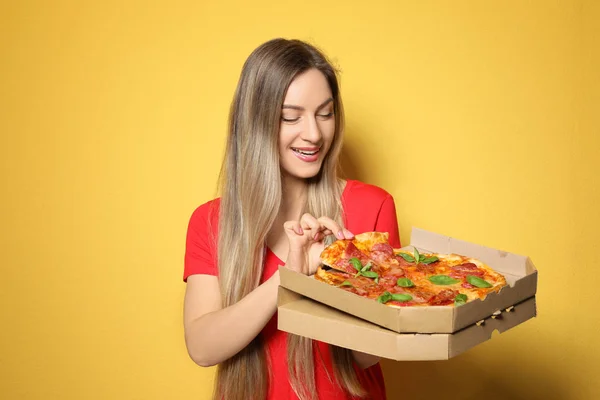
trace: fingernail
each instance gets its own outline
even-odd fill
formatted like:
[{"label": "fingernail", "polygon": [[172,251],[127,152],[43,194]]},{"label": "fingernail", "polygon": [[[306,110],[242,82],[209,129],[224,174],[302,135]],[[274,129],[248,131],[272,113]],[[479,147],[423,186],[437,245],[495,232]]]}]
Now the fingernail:
[{"label": "fingernail", "polygon": [[354,234],[347,230],[344,230],[344,234],[346,238],[350,239],[354,237]]},{"label": "fingernail", "polygon": [[339,239],[344,239],[344,232],[340,230],[340,231],[337,232],[336,237]]},{"label": "fingernail", "polygon": [[315,234],[313,239],[316,241],[320,240],[318,239],[320,235],[320,232],[318,232]]}]

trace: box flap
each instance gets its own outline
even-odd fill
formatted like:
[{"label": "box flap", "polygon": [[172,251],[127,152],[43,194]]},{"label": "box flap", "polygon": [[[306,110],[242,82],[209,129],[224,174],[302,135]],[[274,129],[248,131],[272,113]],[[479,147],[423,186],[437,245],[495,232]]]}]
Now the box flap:
[{"label": "box flap", "polygon": [[537,271],[532,274],[526,276],[513,283],[513,287],[505,287],[498,293],[490,293],[484,300],[476,299],[462,306],[455,308],[455,316],[454,323],[455,331],[488,317],[494,312],[503,310],[535,295],[537,288]]},{"label": "box flap", "polygon": [[440,234],[427,231],[417,228],[413,228],[411,235],[411,246],[437,253],[448,254],[452,253],[459,254],[475,258],[480,260],[499,272],[520,276],[527,275],[535,271],[535,267],[529,257],[503,251],[471,243]]},{"label": "box flap", "polygon": [[289,290],[281,290],[282,288],[280,285],[278,292],[278,298],[277,302],[278,306],[285,305],[291,302],[299,300],[305,297],[293,291]]},{"label": "box flap", "polygon": [[512,307],[510,312],[503,311],[495,318],[488,318],[480,325],[472,325],[462,330],[450,335],[449,352],[449,356],[452,357],[464,352],[478,344],[491,339],[493,332],[497,331],[501,333],[518,325],[537,315],[535,296]]}]

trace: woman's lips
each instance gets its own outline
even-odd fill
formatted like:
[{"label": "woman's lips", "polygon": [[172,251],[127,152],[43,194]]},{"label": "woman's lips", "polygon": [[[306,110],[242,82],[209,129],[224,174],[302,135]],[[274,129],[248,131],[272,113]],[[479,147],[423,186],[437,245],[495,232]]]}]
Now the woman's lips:
[{"label": "woman's lips", "polygon": [[301,160],[305,162],[314,162],[318,160],[320,148],[297,148],[291,147],[292,151],[295,156]]}]

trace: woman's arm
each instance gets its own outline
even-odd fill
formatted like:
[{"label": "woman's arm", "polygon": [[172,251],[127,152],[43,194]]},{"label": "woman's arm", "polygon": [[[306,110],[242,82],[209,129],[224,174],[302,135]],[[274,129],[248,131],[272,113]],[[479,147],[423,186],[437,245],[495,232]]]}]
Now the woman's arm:
[{"label": "woman's arm", "polygon": [[184,303],[184,323],[185,339],[188,352],[193,361],[201,366],[212,366],[222,362],[232,357],[249,344],[261,331],[276,311],[277,293],[279,282],[278,270],[273,276],[237,303],[226,308],[222,308],[219,284],[217,276],[205,275],[193,275],[188,277]]},{"label": "woman's arm", "polygon": [[[223,362],[236,354],[251,342],[261,331],[276,311],[279,280],[279,272],[275,272],[271,278],[234,305],[222,308],[218,278],[212,275],[196,274],[188,277],[184,305],[184,325],[186,344],[190,357],[200,366],[210,366]],[[318,256],[323,247],[322,241],[325,235],[334,232],[340,237],[344,237],[344,233],[334,222],[327,218],[318,220],[306,214],[301,222],[287,222],[287,229],[300,231],[300,238],[291,242],[286,263],[287,267],[302,273],[310,273],[307,263],[308,259],[308,248],[314,243],[318,244],[313,250],[313,258]]]}]

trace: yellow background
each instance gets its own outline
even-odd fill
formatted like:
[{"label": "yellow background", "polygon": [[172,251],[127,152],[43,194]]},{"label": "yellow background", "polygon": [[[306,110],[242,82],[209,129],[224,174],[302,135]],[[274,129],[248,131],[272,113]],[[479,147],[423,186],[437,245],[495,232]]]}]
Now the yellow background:
[{"label": "yellow background", "polygon": [[592,399],[600,397],[600,362],[598,293],[587,287],[597,287],[599,206],[600,10],[598,1],[286,1],[169,1],[38,1],[2,2],[0,13],[0,159],[2,164],[0,315],[0,397],[9,399],[208,399],[215,369],[202,369],[189,361],[184,346],[181,319],[183,284],[181,280],[186,225],[193,208],[215,196],[216,179],[222,155],[228,108],[242,64],[252,49],[268,39],[280,36],[301,38],[319,44],[342,69],[342,89],[348,120],[344,165],[349,176],[382,186],[395,196],[403,241],[408,242],[411,225],[533,257],[539,270],[538,317],[448,362],[383,362],[390,398]]}]

